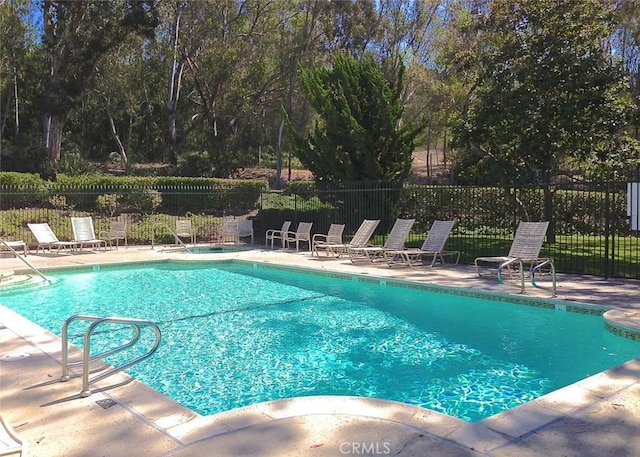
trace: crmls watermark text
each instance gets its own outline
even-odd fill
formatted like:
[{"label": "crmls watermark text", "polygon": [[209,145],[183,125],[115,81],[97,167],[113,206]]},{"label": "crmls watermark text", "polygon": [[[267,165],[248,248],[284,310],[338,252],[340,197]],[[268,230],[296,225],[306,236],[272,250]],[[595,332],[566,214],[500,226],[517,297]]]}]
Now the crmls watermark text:
[{"label": "crmls watermark text", "polygon": [[389,455],[391,451],[390,443],[384,442],[342,442],[340,445],[340,452],[344,455]]}]

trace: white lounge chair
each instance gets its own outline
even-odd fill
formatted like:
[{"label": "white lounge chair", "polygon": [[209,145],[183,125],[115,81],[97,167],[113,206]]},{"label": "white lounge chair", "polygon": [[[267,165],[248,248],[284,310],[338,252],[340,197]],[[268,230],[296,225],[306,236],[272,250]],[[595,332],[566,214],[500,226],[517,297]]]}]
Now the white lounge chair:
[{"label": "white lounge chair", "polygon": [[128,248],[128,243],[126,231],[126,221],[112,221],[110,225],[109,231],[103,231],[99,232],[98,237],[108,243],[111,248],[115,240],[115,244],[117,250],[118,249],[120,240],[123,240],[126,248]]},{"label": "white lounge chair", "polygon": [[10,424],[0,415],[0,456],[21,456],[26,455],[26,444],[24,444],[22,438],[18,435]]},{"label": "white lounge chair", "polygon": [[22,240],[18,240],[12,241],[2,240],[0,243],[0,251],[5,250],[10,251],[13,255],[13,251],[17,252],[21,250],[26,258],[28,254],[28,247],[26,243]]},{"label": "white lounge chair", "polygon": [[79,244],[81,250],[84,246],[99,247],[103,246],[106,251],[107,243],[105,240],[97,238],[95,234],[93,222],[91,216],[87,216],[83,217],[71,217],[72,230],[74,237],[74,241]]},{"label": "white lounge chair", "polygon": [[319,250],[324,250],[327,256],[329,255],[326,245],[339,245],[343,243],[342,236],[345,226],[345,224],[331,224],[327,234],[314,234],[312,238],[312,256],[314,253],[319,257]]},{"label": "white lounge chair", "polygon": [[404,248],[404,244],[416,219],[402,219],[398,218],[395,222],[383,246],[350,246],[346,249],[352,262],[362,259],[373,261],[382,257],[385,251],[396,251]]},{"label": "white lounge chair", "polygon": [[194,231],[190,220],[177,220],[176,223],[175,237],[176,239],[176,246],[183,238],[187,238],[191,244],[196,244],[196,236]]},{"label": "white lounge chair", "polygon": [[59,252],[61,248],[68,250],[74,250],[78,247],[78,243],[74,241],[60,241],[50,227],[48,223],[29,223],[27,226],[34,236],[38,244],[36,251],[36,255],[41,248],[44,252],[45,248],[50,252],[53,247]]},{"label": "white lounge chair", "polygon": [[329,243],[325,244],[324,247],[327,251],[327,255],[330,255],[334,257],[339,257],[350,248],[364,247],[368,245],[370,239],[381,220],[373,220],[365,219],[356,232],[350,242],[333,244]]},{"label": "white lounge chair", "polygon": [[291,226],[291,222],[292,221],[288,220],[283,222],[282,228],[278,230],[276,229],[270,229],[266,231],[265,238],[265,245],[271,244],[271,249],[274,249],[274,240],[279,240],[284,248],[284,239],[285,235],[289,230]]},{"label": "white lounge chair", "polygon": [[431,257],[431,262],[429,266],[433,267],[438,260],[443,264],[445,263],[444,257],[449,256],[456,256],[455,265],[459,262],[460,251],[445,251],[444,248],[451,231],[455,224],[455,220],[447,221],[435,220],[432,225],[425,240],[420,248],[416,249],[409,249],[385,251],[384,254],[388,261],[390,266],[399,261],[406,264],[411,267],[418,263],[422,265],[424,257]]},{"label": "white lounge chair", "polygon": [[299,249],[300,243],[307,243],[309,251],[311,252],[311,230],[313,223],[309,222],[299,222],[297,228],[295,232],[291,231],[284,232],[283,247],[289,248],[294,242],[296,246],[296,251],[300,250]]},{"label": "white lounge chair", "polygon": [[503,279],[503,271],[507,271],[511,275],[512,269],[517,267],[519,276],[521,293],[524,292],[524,280],[525,272],[524,265],[528,265],[532,284],[536,287],[535,278],[535,273],[545,267],[549,268],[552,276],[553,290],[554,296],[556,292],[556,280],[555,269],[553,259],[547,258],[540,258],[540,251],[545,238],[549,223],[547,220],[542,222],[520,222],[515,234],[509,253],[505,256],[483,257],[479,257],[475,259],[476,273],[480,276],[480,266],[484,263],[489,263],[498,264],[498,278],[502,283]]}]

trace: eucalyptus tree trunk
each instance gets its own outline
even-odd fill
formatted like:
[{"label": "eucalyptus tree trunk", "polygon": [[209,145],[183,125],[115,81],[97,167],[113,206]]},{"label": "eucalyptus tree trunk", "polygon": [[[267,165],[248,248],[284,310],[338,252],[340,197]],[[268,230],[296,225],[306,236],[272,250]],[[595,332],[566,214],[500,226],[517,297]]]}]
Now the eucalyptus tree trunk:
[{"label": "eucalyptus tree trunk", "polygon": [[173,164],[177,163],[178,142],[177,135],[177,112],[185,60],[183,57],[178,58],[179,50],[178,44],[180,35],[180,24],[182,12],[179,8],[174,17],[172,42],[173,52],[172,63],[170,71],[166,103],[168,115],[168,139],[165,151],[164,161]]},{"label": "eucalyptus tree trunk", "polygon": [[65,122],[65,116],[58,114],[45,113],[43,117],[43,142],[47,151],[47,154],[49,162],[55,163],[59,161],[61,157],[61,149],[62,135]]},{"label": "eucalyptus tree trunk", "polygon": [[[300,35],[300,40],[293,58],[291,73],[287,95],[284,103],[284,107],[286,112],[283,116],[279,125],[276,149],[276,171],[275,184],[278,189],[281,185],[282,161],[282,144],[283,136],[286,120],[286,116],[290,115],[297,83],[298,67],[306,54],[312,39],[312,36],[320,10],[321,4],[316,0],[311,6],[311,11],[306,14]],[[291,162],[289,159],[289,179],[291,174]]]},{"label": "eucalyptus tree trunk", "polygon": [[106,109],[110,127],[112,137],[116,143],[118,151],[121,157],[122,162],[124,165],[126,173],[129,171],[129,163],[127,154],[123,143],[121,140],[116,128],[114,120],[108,102]]}]

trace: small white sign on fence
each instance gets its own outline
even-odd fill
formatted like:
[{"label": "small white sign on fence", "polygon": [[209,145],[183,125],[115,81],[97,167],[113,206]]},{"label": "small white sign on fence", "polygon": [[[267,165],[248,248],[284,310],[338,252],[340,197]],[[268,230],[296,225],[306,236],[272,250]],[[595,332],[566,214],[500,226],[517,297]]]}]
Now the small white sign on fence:
[{"label": "small white sign on fence", "polygon": [[627,183],[627,215],[630,219],[630,230],[640,230],[640,183]]}]

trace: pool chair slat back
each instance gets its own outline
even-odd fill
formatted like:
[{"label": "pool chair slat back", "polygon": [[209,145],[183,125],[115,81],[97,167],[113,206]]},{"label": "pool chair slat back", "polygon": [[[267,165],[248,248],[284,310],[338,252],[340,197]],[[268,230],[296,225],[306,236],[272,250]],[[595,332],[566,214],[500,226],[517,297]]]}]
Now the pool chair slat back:
[{"label": "pool chair slat back", "polygon": [[508,256],[513,258],[522,259],[538,259],[540,252],[549,224],[548,220],[543,222],[520,222],[513,240]]},{"label": "pool chair slat back", "polygon": [[313,223],[309,222],[299,222],[297,229],[295,233],[295,239],[302,241],[309,241],[311,237],[311,231]]},{"label": "pool chair slat back", "polygon": [[[284,233],[290,231],[291,226],[293,221],[287,220],[285,221],[284,221],[282,226],[279,232]],[[276,232],[278,232],[277,230]]]},{"label": "pool chair slat back", "polygon": [[397,219],[384,244],[384,249],[395,250],[404,249],[404,244],[410,232],[412,227],[415,222],[415,219]]},{"label": "pool chair slat back", "polygon": [[365,219],[357,231],[354,235],[349,245],[352,247],[366,247],[375,230],[379,224],[381,220],[369,220]]},{"label": "pool chair slat back", "polygon": [[224,241],[229,238],[233,241],[235,241],[237,237],[238,233],[238,220],[234,218],[224,218],[222,226],[220,232],[220,238]]},{"label": "pool chair slat back", "polygon": [[72,228],[75,241],[92,241],[96,239],[93,223],[91,217],[71,217]]},{"label": "pool chair slat back", "polygon": [[331,224],[326,236],[326,243],[335,244],[342,244],[342,237],[345,226],[345,224]]},{"label": "pool chair slat back", "polygon": [[252,245],[254,242],[254,237],[253,220],[239,220],[237,229],[238,231],[238,238],[250,237]]},{"label": "pool chair slat back", "polygon": [[420,249],[427,252],[439,252],[443,251],[451,231],[455,224],[455,220],[447,221],[435,220],[432,225],[425,240]]},{"label": "pool chair slat back", "polygon": [[50,227],[48,223],[28,223],[28,227],[38,242],[39,243],[56,243],[60,241]]}]

